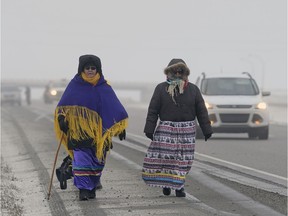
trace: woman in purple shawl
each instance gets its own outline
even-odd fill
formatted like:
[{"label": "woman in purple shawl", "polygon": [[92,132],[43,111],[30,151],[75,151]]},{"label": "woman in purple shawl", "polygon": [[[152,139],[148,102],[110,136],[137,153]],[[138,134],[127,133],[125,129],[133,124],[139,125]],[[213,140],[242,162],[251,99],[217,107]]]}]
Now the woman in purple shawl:
[{"label": "woman in purple shawl", "polygon": [[105,164],[106,152],[110,150],[113,136],[119,136],[120,140],[125,139],[126,135],[125,129],[128,124],[128,114],[111,87],[104,78],[101,67],[101,60],[97,56],[91,55],[84,55],[79,57],[79,63],[78,72],[70,82],[67,87],[56,108],[54,122],[56,137],[60,140],[70,156],[73,158],[72,166],[74,178],[74,184],[79,190],[79,200],[86,200],[96,198],[96,187],[99,181]]}]

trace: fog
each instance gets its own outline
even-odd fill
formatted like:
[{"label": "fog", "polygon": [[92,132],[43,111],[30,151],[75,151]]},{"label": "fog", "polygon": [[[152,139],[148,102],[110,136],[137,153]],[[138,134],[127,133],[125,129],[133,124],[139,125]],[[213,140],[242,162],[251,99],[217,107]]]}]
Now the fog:
[{"label": "fog", "polygon": [[267,89],[287,90],[287,5],[286,0],[158,0],[137,1],[133,0],[108,0],[104,1],[94,0],[42,0],[2,0],[1,11],[2,30],[1,43],[1,79],[23,79],[44,80],[65,78],[70,79],[77,73],[78,61],[79,56],[85,54],[95,54],[101,58],[103,71],[106,78],[112,82],[161,82],[165,80],[163,70],[172,58],[182,58],[191,70],[190,81],[194,82],[199,74],[204,71],[208,74],[221,73],[231,73],[236,74],[246,70],[253,75],[260,87]]}]

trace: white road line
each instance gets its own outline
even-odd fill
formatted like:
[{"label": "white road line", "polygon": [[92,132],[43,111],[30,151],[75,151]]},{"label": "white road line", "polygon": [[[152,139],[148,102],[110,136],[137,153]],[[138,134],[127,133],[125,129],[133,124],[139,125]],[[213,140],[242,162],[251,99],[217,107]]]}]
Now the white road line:
[{"label": "white road line", "polygon": [[237,167],[248,170],[252,171],[265,175],[273,177],[279,179],[287,181],[287,178],[277,175],[263,171],[249,167],[235,163],[227,161],[217,158],[207,155],[199,153],[196,152],[195,154],[200,156],[214,160],[220,162],[224,163]]},{"label": "white road line", "polygon": [[134,134],[130,133],[127,133],[128,136],[132,136],[139,139],[145,140],[146,141],[151,139],[146,138],[146,137]]},{"label": "white road line", "polygon": [[46,119],[50,121],[54,121],[47,115],[49,114],[44,114],[46,113],[42,114],[38,114],[38,116],[34,121],[36,122],[40,120],[41,119]]},{"label": "white road line", "polygon": [[212,190],[220,194],[225,197],[229,200],[237,204],[250,211],[260,215],[265,215],[282,216],[282,214],[269,207],[262,204],[243,194],[219,182],[204,174],[203,175],[202,169],[196,168],[195,167],[192,173],[191,171],[188,175],[205,185]]},{"label": "white road line", "polygon": [[[39,121],[39,120],[44,118],[45,119],[49,120],[50,122],[54,122],[54,118],[52,118],[50,117],[50,113],[46,113],[48,112],[46,111],[35,108],[29,110],[38,116],[34,119],[35,122]],[[42,112],[44,111],[44,113]]]},{"label": "white road line", "polygon": [[[208,158],[212,160],[224,163],[233,166],[244,169],[259,173],[267,176],[274,177],[274,178],[286,181],[288,181],[288,178],[281,176],[277,175],[267,172],[253,168],[246,166],[231,162],[214,157],[208,155],[195,152],[195,154],[200,156],[203,157]],[[150,140],[148,138],[141,136],[129,133],[127,133],[127,136],[136,137],[134,138],[140,139],[144,141]],[[149,144],[142,143],[144,144],[148,147]]]},{"label": "white road line", "polygon": [[124,140],[120,142],[118,141],[116,141],[118,145],[119,142],[119,144],[129,148],[132,149],[136,150],[140,152],[146,153],[147,152],[147,148],[142,147],[134,144],[130,142]]},{"label": "white road line", "polygon": [[[186,192],[186,199],[193,201],[193,204],[198,206],[202,209],[206,210],[214,214],[218,214],[221,213],[221,215],[226,216],[239,216],[239,214],[235,214],[227,212],[222,211],[218,211],[218,210],[211,207],[202,202],[198,199],[192,195]],[[132,161],[120,154],[112,150],[110,155],[116,159],[120,160],[125,162],[134,168],[138,170],[142,170],[142,167],[136,163]],[[121,144],[123,143],[122,141]]]}]

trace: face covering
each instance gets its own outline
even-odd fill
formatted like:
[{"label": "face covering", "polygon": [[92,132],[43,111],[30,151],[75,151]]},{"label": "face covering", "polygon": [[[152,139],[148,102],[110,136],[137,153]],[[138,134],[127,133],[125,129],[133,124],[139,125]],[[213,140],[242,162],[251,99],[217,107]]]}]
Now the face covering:
[{"label": "face covering", "polygon": [[187,76],[183,75],[180,77],[174,76],[176,75],[172,73],[168,73],[167,75],[167,79],[166,81],[169,85],[167,89],[167,91],[172,98],[175,104],[176,103],[175,99],[175,95],[177,96],[179,94],[183,94],[186,87],[188,83],[188,79]]},{"label": "face covering", "polygon": [[96,85],[100,78],[100,74],[98,73],[97,72],[95,76],[90,78],[86,76],[87,75],[83,72],[82,71],[81,76],[83,79],[84,80],[87,82],[91,83],[92,85]]}]

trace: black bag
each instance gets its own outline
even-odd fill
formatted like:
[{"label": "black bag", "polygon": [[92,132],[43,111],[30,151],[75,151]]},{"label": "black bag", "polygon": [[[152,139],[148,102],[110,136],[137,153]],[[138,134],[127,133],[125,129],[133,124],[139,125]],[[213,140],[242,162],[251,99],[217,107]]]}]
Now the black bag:
[{"label": "black bag", "polygon": [[67,189],[67,180],[72,178],[73,177],[72,168],[72,160],[70,156],[68,154],[68,156],[64,158],[62,163],[60,167],[56,169],[56,174],[57,178],[60,183],[60,187],[62,190]]}]

